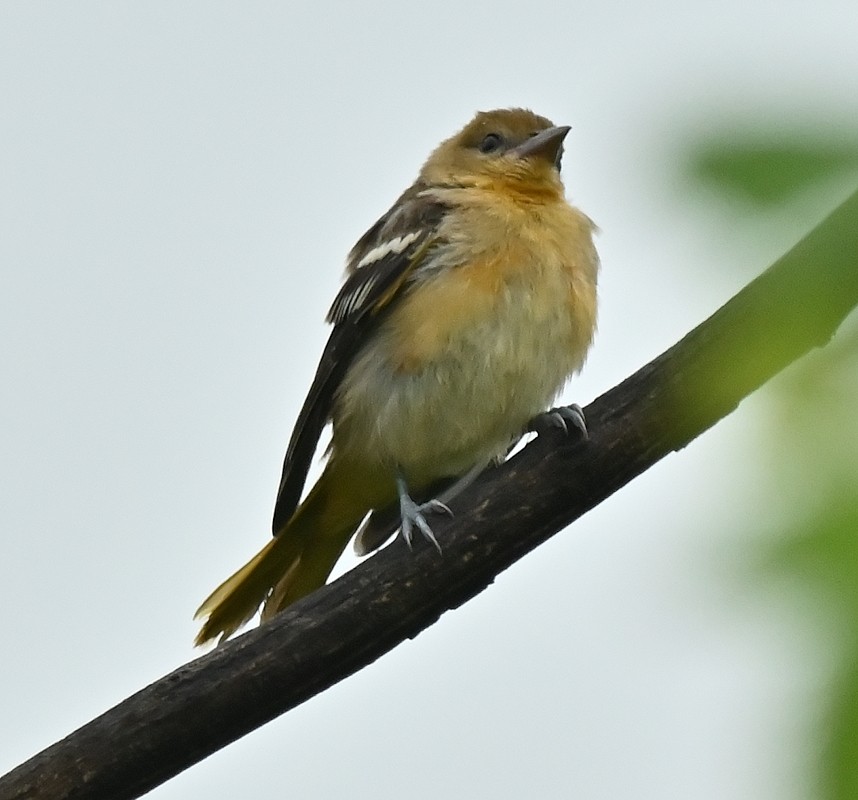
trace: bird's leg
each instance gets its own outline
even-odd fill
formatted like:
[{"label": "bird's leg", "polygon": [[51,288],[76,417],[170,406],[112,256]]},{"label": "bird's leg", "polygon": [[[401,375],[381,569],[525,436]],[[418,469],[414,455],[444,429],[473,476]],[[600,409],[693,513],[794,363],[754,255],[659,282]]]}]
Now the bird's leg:
[{"label": "bird's leg", "polygon": [[447,505],[439,500],[434,499],[422,504],[418,504],[410,497],[406,481],[400,471],[396,477],[396,486],[399,497],[402,534],[410,550],[412,546],[413,530],[415,526],[427,540],[431,542],[441,554],[441,547],[423,514],[427,511],[442,511],[448,514],[453,514]]},{"label": "bird's leg", "polygon": [[558,407],[542,413],[532,419],[529,424],[529,430],[541,434],[553,428],[561,428],[565,434],[569,434],[569,425],[573,426],[580,434],[583,440],[588,440],[589,436],[583,411],[577,403],[572,405]]}]

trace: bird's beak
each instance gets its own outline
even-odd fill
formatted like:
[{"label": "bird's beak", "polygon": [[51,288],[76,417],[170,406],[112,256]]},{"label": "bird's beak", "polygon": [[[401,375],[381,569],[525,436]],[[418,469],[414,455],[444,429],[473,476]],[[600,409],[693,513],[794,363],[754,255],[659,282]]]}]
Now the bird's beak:
[{"label": "bird's beak", "polygon": [[511,150],[510,152],[520,158],[525,158],[533,156],[541,157],[553,164],[559,165],[559,158],[562,153],[563,141],[570,130],[571,126],[556,126],[542,131]]}]

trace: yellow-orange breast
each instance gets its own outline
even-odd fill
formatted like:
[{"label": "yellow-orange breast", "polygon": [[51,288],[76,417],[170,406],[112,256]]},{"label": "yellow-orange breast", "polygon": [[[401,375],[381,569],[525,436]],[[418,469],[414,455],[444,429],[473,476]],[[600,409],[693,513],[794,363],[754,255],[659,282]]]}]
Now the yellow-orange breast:
[{"label": "yellow-orange breast", "polygon": [[444,476],[457,475],[502,453],[530,419],[548,406],[566,381],[583,363],[595,329],[597,257],[592,242],[592,222],[561,199],[527,205],[513,199],[501,203],[486,193],[448,188],[444,200],[458,204],[459,213],[448,215],[439,230],[440,243],[420,268],[416,286],[399,301],[373,337],[359,353],[344,379],[335,404],[333,452],[368,463],[401,468],[413,486]]}]

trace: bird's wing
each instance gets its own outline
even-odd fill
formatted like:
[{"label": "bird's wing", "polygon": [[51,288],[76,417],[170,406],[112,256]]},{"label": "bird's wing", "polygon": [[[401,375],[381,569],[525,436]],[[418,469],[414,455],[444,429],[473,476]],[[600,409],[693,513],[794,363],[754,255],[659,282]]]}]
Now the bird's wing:
[{"label": "bird's wing", "polygon": [[358,351],[393,304],[406,292],[410,277],[437,240],[436,231],[447,207],[422,193],[424,187],[416,184],[403,194],[390,210],[363,235],[349,254],[346,279],[332,305],[327,318],[334,326],[320,360],[316,374],[295,425],[286,454],[273,517],[273,531],[276,536],[290,519],[299,503],[308,472],[323,429],[330,419],[334,397],[344,375]]}]

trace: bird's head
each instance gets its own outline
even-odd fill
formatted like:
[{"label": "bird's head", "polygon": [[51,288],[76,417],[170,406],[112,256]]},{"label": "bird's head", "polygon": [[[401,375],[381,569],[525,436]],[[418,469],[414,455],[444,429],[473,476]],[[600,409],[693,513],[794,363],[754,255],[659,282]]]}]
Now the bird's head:
[{"label": "bird's head", "polygon": [[563,151],[563,141],[570,128],[566,126],[555,126],[550,120],[525,109],[501,109],[485,112],[480,112],[460,131],[440,144],[432,153],[421,170],[420,178],[429,185],[448,184],[473,185],[501,183],[521,190],[562,191],[559,173]]}]

